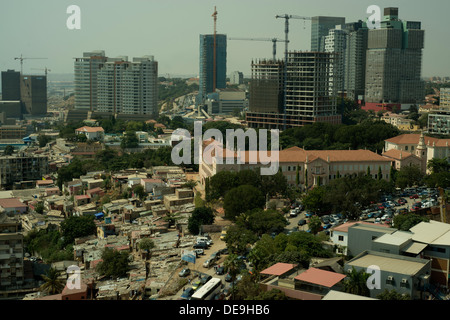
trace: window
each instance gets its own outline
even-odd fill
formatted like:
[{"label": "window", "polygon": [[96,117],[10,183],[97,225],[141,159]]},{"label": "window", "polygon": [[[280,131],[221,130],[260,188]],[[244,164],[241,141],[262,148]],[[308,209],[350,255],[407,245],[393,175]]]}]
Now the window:
[{"label": "window", "polygon": [[344,241],[344,236],[340,235],[339,237],[338,235],[338,240],[340,241]]},{"label": "window", "polygon": [[405,150],[408,150],[408,146],[405,146]]}]

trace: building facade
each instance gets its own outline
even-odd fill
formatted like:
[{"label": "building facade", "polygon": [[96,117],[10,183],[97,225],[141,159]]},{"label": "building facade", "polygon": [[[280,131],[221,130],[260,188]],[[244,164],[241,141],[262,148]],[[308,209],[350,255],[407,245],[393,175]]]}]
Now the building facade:
[{"label": "building facade", "polygon": [[372,29],[368,31],[368,47],[366,59],[365,101],[371,103],[400,103],[404,104],[421,103],[424,99],[425,94],[424,87],[424,83],[421,78],[422,60],[422,53],[424,46],[424,30],[421,30],[421,22],[405,21],[399,20],[398,15],[398,8],[385,8],[384,12],[384,16],[379,29]]},{"label": "building facade", "polygon": [[325,52],[325,37],[327,36],[330,29],[334,29],[336,25],[340,25],[345,24],[345,19],[346,18],[342,17],[317,16],[311,18],[311,51],[316,52]]},{"label": "building facade", "polygon": [[22,181],[42,180],[42,176],[49,173],[49,165],[48,156],[38,155],[30,155],[22,153],[0,157],[0,187],[6,188],[10,188],[14,186],[14,183],[18,183]]},{"label": "building facade", "polygon": [[[252,73],[252,81],[250,87],[250,102],[249,111],[246,116],[249,127],[260,128],[282,129],[310,124],[317,122],[326,122],[336,124],[341,123],[341,115],[337,113],[337,104],[336,97],[330,96],[330,67],[333,57],[333,53],[317,52],[288,52],[286,83],[283,83],[284,75],[284,67],[280,64],[274,64],[269,62],[270,72]],[[286,91],[284,104],[284,90]],[[251,88],[256,84],[257,88]]]},{"label": "building facade", "polygon": [[100,65],[107,61],[104,50],[96,50],[98,51],[84,52],[82,58],[75,58],[74,67],[75,100],[74,108],[80,110],[85,110],[92,111],[97,109],[97,78]]},{"label": "building facade", "polygon": [[232,84],[239,85],[243,84],[243,78],[244,80],[243,73],[238,71],[235,71],[231,74],[230,79],[230,83]]},{"label": "building facade", "polygon": [[24,278],[24,251],[23,236],[20,232],[20,224],[7,216],[5,213],[0,216],[0,290],[17,289],[17,287],[23,284]]},{"label": "building facade", "polygon": [[1,75],[2,85],[2,101],[18,101],[21,99],[20,90],[20,72],[13,70],[8,69],[7,71],[2,71]]},{"label": "building facade", "polygon": [[450,88],[441,88],[440,91],[440,108],[444,110],[450,110]]},{"label": "building facade", "polygon": [[439,110],[431,112],[428,115],[428,133],[430,134],[449,135],[450,133],[450,108],[446,110]]},{"label": "building facade", "polygon": [[[199,75],[199,97],[203,102],[205,99],[207,94],[214,92],[216,88],[220,89],[226,88],[227,55],[227,38],[225,34],[219,34],[213,35],[207,34],[209,35],[200,35],[200,55],[199,68],[200,66]],[[214,41],[217,47],[214,50]],[[214,64],[214,52],[215,54],[215,67]]]},{"label": "building facade", "polygon": [[330,94],[332,96],[338,95],[339,92],[343,92],[345,90],[344,85],[345,75],[346,55],[347,35],[347,31],[345,30],[339,25],[332,29],[330,29],[328,35],[324,37],[325,48],[325,52],[333,53],[332,60],[330,64],[330,78],[329,82]]},{"label": "building facade", "polygon": [[126,57],[110,58],[104,63],[99,65],[98,78],[97,107],[96,111],[102,113],[138,115],[152,115],[157,113],[157,107],[158,69],[158,65],[153,56],[146,56],[142,57],[135,57],[132,62]]}]

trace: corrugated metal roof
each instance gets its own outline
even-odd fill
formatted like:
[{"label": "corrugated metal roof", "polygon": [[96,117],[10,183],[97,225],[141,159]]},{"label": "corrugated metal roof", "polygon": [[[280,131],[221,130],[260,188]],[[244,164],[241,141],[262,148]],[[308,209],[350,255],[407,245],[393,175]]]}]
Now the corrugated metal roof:
[{"label": "corrugated metal roof", "polygon": [[281,275],[291,270],[297,266],[298,265],[293,264],[283,263],[277,263],[262,271],[261,270],[261,274],[276,275]]}]

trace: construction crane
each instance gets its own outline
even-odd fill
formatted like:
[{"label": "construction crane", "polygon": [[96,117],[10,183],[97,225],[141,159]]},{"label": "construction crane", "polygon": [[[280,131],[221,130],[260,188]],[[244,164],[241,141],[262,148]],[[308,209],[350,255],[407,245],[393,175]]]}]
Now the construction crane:
[{"label": "construction crane", "polygon": [[217,17],[218,13],[215,5],[214,10],[214,14],[213,12],[212,16],[214,19],[214,35],[213,54],[213,92],[215,92],[216,88],[216,29]]},{"label": "construction crane", "polygon": [[44,69],[36,68],[30,68],[33,70],[44,70],[45,72],[45,76],[47,77],[48,72],[52,71],[46,67]]},{"label": "construction crane", "polygon": [[20,57],[15,57],[14,60],[20,60],[21,68],[21,75],[23,72],[23,60],[28,59],[48,59],[46,58],[26,58],[22,56],[22,55],[21,53]]},{"label": "construction crane", "polygon": [[284,40],[276,38],[236,38],[232,37],[234,38],[229,38],[229,40],[240,40],[259,41],[272,41],[273,43],[273,59],[275,62],[276,58],[276,42],[284,42],[287,40]]},{"label": "construction crane", "polygon": [[296,19],[311,20],[311,18],[309,17],[304,17],[293,15],[283,14],[285,15],[276,15],[276,18],[284,18],[285,20],[285,53],[284,74],[284,84],[283,111],[283,130],[287,129],[286,128],[286,92],[287,72],[287,67],[288,47],[289,39],[288,41],[289,25],[289,19]]}]

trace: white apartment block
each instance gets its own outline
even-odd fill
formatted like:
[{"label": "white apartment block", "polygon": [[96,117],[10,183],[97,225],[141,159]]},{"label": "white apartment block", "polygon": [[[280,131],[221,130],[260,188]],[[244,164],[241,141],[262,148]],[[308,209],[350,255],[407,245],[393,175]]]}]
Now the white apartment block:
[{"label": "white apartment block", "polygon": [[75,83],[76,87],[75,94],[75,108],[107,113],[122,114],[143,114],[150,115],[157,112],[158,62],[154,60],[153,56],[134,57],[132,61],[128,61],[128,57],[122,56],[115,58],[106,58],[103,52],[84,53],[85,58],[76,59],[75,66]]},{"label": "white apartment block", "polygon": [[344,90],[344,82],[345,76],[344,74],[346,58],[345,55],[346,50],[347,32],[344,30],[342,30],[340,25],[337,25],[335,29],[330,29],[328,34],[325,38],[325,52],[334,53],[334,55],[330,64],[330,76],[329,80],[330,90],[330,96],[337,95],[339,92]]}]

